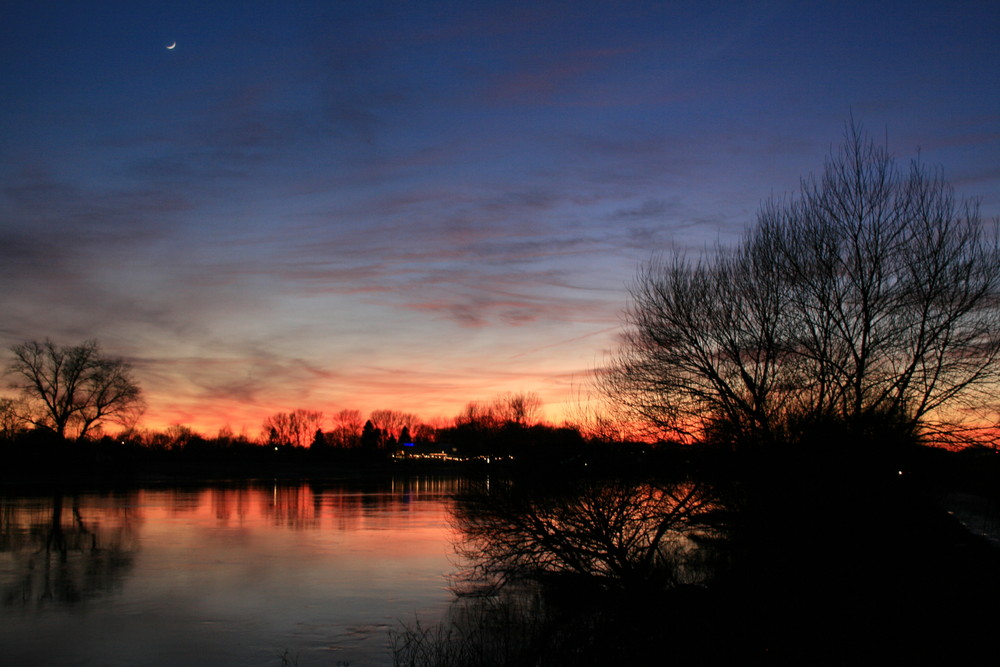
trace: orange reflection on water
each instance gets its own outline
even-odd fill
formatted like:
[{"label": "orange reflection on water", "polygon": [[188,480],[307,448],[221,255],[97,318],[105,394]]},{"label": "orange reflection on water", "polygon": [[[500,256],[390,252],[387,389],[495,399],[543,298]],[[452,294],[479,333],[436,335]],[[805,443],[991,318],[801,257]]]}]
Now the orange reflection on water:
[{"label": "orange reflection on water", "polygon": [[[278,551],[300,561],[319,556],[334,561],[346,556],[376,552],[382,557],[440,556],[442,542],[451,542],[450,496],[459,490],[459,480],[393,479],[378,482],[348,484],[338,483],[250,483],[208,487],[148,488],[116,493],[89,493],[26,498],[0,498],[0,578],[8,601],[82,599],[97,593],[92,587],[110,583],[93,577],[94,571],[128,567],[140,551],[167,563],[186,550],[215,554],[216,561],[227,562],[226,552],[253,550],[256,557]],[[319,532],[309,539],[293,539],[295,532]],[[52,590],[55,579],[64,590],[63,596]],[[119,575],[108,572],[109,582]],[[60,574],[53,578],[53,566]]]},{"label": "orange reflection on water", "polygon": [[459,482],[455,480],[416,479],[412,480],[389,480],[384,483],[358,486],[330,485],[322,483],[265,484],[165,490],[147,489],[136,492],[133,503],[149,518],[170,520],[182,518],[188,523],[219,528],[263,525],[296,529],[383,530],[387,528],[405,528],[413,522],[407,518],[419,506],[429,500],[437,501],[449,497],[459,490]]},{"label": "orange reflection on water", "polygon": [[[370,665],[385,649],[385,627],[419,611],[442,609],[450,600],[449,577],[453,569],[452,494],[459,490],[461,481],[417,478],[358,482],[252,483],[179,487],[150,487],[122,492],[0,497],[0,605],[11,612],[0,626],[0,643],[13,664],[115,664],[134,657],[138,663],[169,665],[194,661],[215,664],[272,664],[276,649],[291,647],[310,664],[330,664],[330,650],[342,661]],[[85,609],[89,620],[85,629],[66,626],[69,608]]]}]

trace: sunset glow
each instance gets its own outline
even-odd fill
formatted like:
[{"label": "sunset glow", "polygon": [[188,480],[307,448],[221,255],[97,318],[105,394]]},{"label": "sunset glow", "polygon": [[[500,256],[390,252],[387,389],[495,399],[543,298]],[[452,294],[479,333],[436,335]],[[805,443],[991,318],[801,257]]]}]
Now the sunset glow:
[{"label": "sunset glow", "polygon": [[765,198],[795,191],[800,178],[819,171],[853,115],[898,154],[942,165],[960,197],[980,197],[984,221],[1000,215],[1000,59],[996,57],[1000,9],[988,3],[857,3],[819,7],[775,2],[707,9],[700,3],[334,3],[136,2],[114,7],[18,5],[3,16],[0,69],[5,92],[0,111],[0,203],[1,347],[47,337],[67,346],[95,337],[107,353],[130,361],[149,405],[141,426],[159,430],[180,423],[212,436],[224,425],[255,438],[267,415],[290,410],[394,409],[430,420],[452,418],[466,403],[508,392],[537,392],[552,423],[571,417],[588,377],[616,344],[628,282],[652,253],[677,247],[695,254],[740,237]]}]

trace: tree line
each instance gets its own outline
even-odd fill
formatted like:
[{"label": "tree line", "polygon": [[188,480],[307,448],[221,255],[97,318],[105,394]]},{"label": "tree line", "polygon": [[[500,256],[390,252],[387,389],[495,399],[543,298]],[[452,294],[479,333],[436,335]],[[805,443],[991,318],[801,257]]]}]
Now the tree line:
[{"label": "tree line", "polygon": [[[658,440],[720,443],[739,448],[839,440],[887,446],[918,442],[974,442],[995,437],[1000,424],[995,394],[1000,382],[1000,249],[996,228],[983,225],[976,200],[957,200],[942,171],[915,160],[902,169],[886,149],[852,121],[840,150],[827,159],[821,176],[803,179],[797,196],[767,200],[736,247],[716,247],[693,258],[680,251],[655,257],[643,266],[632,283],[621,346],[595,378],[605,404],[568,427],[607,439],[622,440],[642,426]],[[20,397],[0,399],[0,434],[9,436],[26,427],[65,437],[87,438],[107,423],[133,433],[146,404],[128,362],[104,355],[95,340],[65,348],[45,339],[12,346],[14,359],[7,368]],[[301,409],[276,413],[264,420],[258,444],[297,447],[385,449],[446,439],[472,448],[502,438],[521,437],[538,423],[541,400],[533,393],[514,393],[467,405],[449,424],[428,425],[412,414],[389,410],[374,410],[365,421],[358,410],[340,410],[328,422],[321,412]],[[184,426],[175,426],[173,438],[185,438]]]},{"label": "tree line", "polygon": [[449,442],[455,449],[480,453],[503,449],[500,440],[538,441],[555,428],[540,424],[542,400],[533,392],[507,392],[487,401],[470,401],[454,419],[427,423],[415,414],[389,409],[372,410],[366,420],[358,409],[342,409],[328,418],[322,411],[303,409],[274,413],[262,421],[259,436],[234,433],[228,425],[209,438],[182,424],[172,424],[161,432],[148,432],[137,426],[146,404],[129,362],[105,355],[95,339],[73,346],[60,346],[49,340],[23,342],[11,348],[14,358],[6,370],[15,380],[12,386],[20,391],[19,397],[0,399],[0,439],[11,440],[30,429],[63,440],[87,440],[111,435],[109,429],[117,426],[116,440],[137,443],[161,450],[263,446],[321,451],[338,450],[361,450],[374,454],[391,452],[400,447],[428,447]]}]

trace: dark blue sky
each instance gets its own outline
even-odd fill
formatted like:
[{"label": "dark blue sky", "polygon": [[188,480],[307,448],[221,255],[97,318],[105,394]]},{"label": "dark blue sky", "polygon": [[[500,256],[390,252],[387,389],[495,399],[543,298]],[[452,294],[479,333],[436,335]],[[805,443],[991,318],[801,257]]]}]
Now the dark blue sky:
[{"label": "dark blue sky", "polygon": [[179,421],[210,432],[223,424],[255,432],[264,416],[282,409],[397,408],[430,417],[454,415],[465,402],[512,390],[538,391],[554,420],[614,340],[628,280],[651,253],[676,247],[696,252],[739,237],[765,197],[790,194],[839,142],[851,114],[905,162],[914,156],[942,166],[960,196],[980,197],[985,218],[1000,216],[1000,5],[994,2],[720,2],[232,2],[15,2],[0,8],[0,305],[0,344],[47,336],[65,344],[96,336],[110,352],[131,358],[148,396],[151,427]]}]

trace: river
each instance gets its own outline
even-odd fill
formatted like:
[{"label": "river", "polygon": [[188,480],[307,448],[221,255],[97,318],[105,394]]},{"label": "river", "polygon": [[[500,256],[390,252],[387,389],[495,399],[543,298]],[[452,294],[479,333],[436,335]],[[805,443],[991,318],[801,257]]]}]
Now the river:
[{"label": "river", "polygon": [[55,495],[0,495],[0,662],[15,665],[336,665],[392,665],[388,631],[405,621],[439,619],[451,601],[450,576],[459,567],[453,551],[452,496],[462,483],[458,479],[410,477],[348,482],[274,483],[264,482],[148,487],[126,490]]}]

